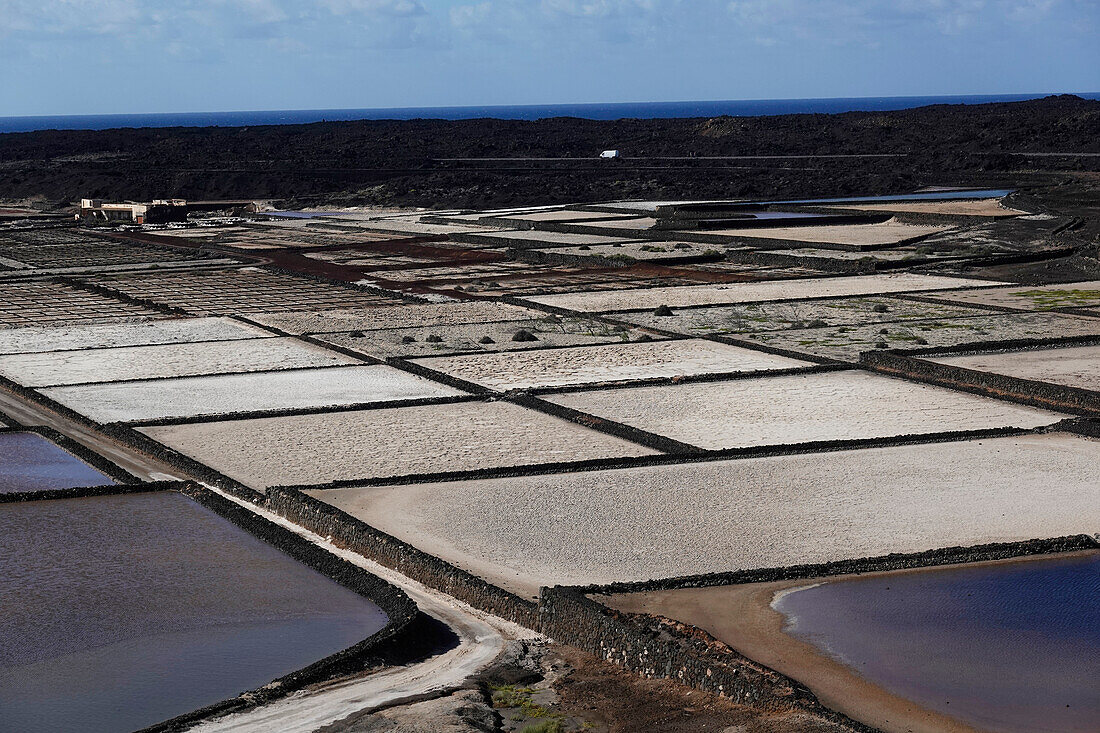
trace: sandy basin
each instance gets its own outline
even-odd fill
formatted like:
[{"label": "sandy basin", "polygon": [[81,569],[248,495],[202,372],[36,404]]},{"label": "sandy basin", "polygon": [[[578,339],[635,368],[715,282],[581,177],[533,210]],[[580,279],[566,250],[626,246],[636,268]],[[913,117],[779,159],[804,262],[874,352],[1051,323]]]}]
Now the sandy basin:
[{"label": "sandy basin", "polygon": [[321,491],[313,494],[374,526],[516,592],[532,596],[540,585],[604,583],[836,560],[951,546],[1095,532],[1100,520],[1099,441],[1054,434],[521,477]]},{"label": "sandy basin", "polygon": [[[1095,673],[1095,662],[1072,663],[1076,655],[1089,655],[1089,643],[1067,645],[1027,632],[1029,609],[1012,606],[1014,599],[991,587],[999,573],[1035,572],[1045,563],[1078,563],[1096,559],[1095,551],[933,568],[811,579],[625,594],[595,598],[599,602],[622,611],[656,614],[697,626],[754,660],[806,684],[825,705],[882,730],[900,733],[948,733],[982,730],[1051,730],[1084,732],[1080,721],[1089,717],[1088,709],[1066,712],[1052,698],[1066,697],[1077,706],[1100,705],[1100,696],[1088,694],[1089,677]],[[866,625],[863,632],[871,649],[881,640],[882,653],[906,642],[892,637],[909,640],[916,628],[933,618],[924,653],[911,660],[880,660],[897,669],[900,678],[934,674],[935,664],[947,663],[941,677],[953,679],[946,690],[932,696],[937,703],[925,706],[886,688],[898,689],[896,680],[880,684],[843,661],[838,655],[795,630],[799,621],[789,616],[793,593],[850,581],[875,585],[870,593],[905,592],[907,582],[934,583],[946,574],[973,576],[970,592],[1000,597],[1011,628],[993,628],[993,649],[983,649],[985,631],[971,627],[972,619],[952,629],[966,605],[950,594],[965,591],[965,585],[955,578],[955,587],[944,588],[945,597],[937,599],[935,590],[912,588],[926,608],[913,608],[913,627],[895,628]],[[1034,654],[1047,653],[1038,671],[976,668],[953,656],[972,644],[980,657],[1008,655],[1018,664],[1026,652],[1003,649],[1010,636]],[[1089,589],[1079,588],[1043,589],[1077,598]],[[935,682],[904,686],[900,688],[935,690]],[[1028,700],[1027,687],[1044,688],[1038,699]],[[938,697],[945,693],[954,699],[961,715],[951,713],[950,701]],[[866,596],[869,619],[877,612],[872,596]],[[935,630],[937,616],[943,619],[944,629]],[[1036,728],[1036,716],[1051,724]],[[995,690],[982,692],[985,678]],[[926,666],[930,669],[913,673],[907,668]],[[839,612],[836,608],[822,608],[817,613]],[[1029,683],[1029,674],[1044,676]],[[888,604],[908,601],[886,600]]]}]

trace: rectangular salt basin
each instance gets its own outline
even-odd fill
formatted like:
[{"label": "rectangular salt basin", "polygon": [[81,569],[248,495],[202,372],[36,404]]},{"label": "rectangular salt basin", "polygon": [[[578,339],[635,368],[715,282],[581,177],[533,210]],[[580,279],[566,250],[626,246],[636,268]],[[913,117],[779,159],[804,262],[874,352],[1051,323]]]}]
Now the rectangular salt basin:
[{"label": "rectangular salt basin", "polygon": [[383,365],[373,365],[212,376],[54,387],[41,389],[43,394],[99,423],[128,422],[258,411],[318,408],[376,402],[456,396],[465,393]]},{"label": "rectangular salt basin", "polygon": [[1093,281],[1036,286],[1012,285],[1007,287],[984,289],[972,291],[967,290],[942,294],[937,297],[959,303],[997,306],[1027,310],[1049,310],[1055,308],[1090,308],[1100,305],[1100,280]]},{"label": "rectangular salt basin", "polygon": [[679,286],[607,291],[595,291],[526,297],[529,301],[560,308],[588,312],[654,309],[661,305],[679,307],[723,304],[925,291],[1002,284],[963,278],[902,273],[741,283]]},{"label": "rectangular salt basin", "polygon": [[263,338],[256,339],[127,347],[0,356],[0,374],[25,386],[37,387],[102,382],[150,379],[349,365],[359,363],[354,358],[291,338]]},{"label": "rectangular salt basin", "polygon": [[975,370],[999,374],[1022,379],[1046,382],[1096,391],[1100,391],[1100,346],[1086,346],[1044,349],[998,353],[939,357],[926,357],[928,361]]},{"label": "rectangular salt basin", "polygon": [[40,435],[28,432],[1,432],[0,437],[0,494],[8,494],[34,491],[115,484],[115,481]]},{"label": "rectangular salt basin", "polygon": [[539,317],[543,313],[514,305],[490,301],[472,301],[431,304],[398,305],[354,310],[333,310],[250,314],[252,320],[293,334],[316,333],[328,333],[357,330],[374,330],[497,322]]},{"label": "rectangular salt basin", "polygon": [[571,348],[536,350],[519,353],[497,353],[420,359],[416,363],[466,381],[499,390],[563,386],[627,380],[734,372],[761,371],[809,366],[811,363],[734,346],[696,339],[689,339]]},{"label": "rectangular salt basin", "polygon": [[143,728],[261,686],[366,639],[383,628],[389,619],[375,604],[332,581],[178,493],[162,492],[144,494],[0,505],[0,532],[3,536],[5,571],[0,577],[0,728],[6,731],[72,731],[106,733]]},{"label": "rectangular salt basin", "polygon": [[832,208],[845,210],[876,211],[954,216],[1011,217],[1023,215],[1027,212],[1009,208],[1003,206],[1000,199],[981,199],[977,200],[941,201],[913,201],[876,204],[857,204],[830,206]]},{"label": "rectangular salt basin", "polygon": [[865,246],[896,244],[911,241],[943,231],[950,227],[907,224],[891,221],[877,224],[833,225],[738,229],[734,226],[726,229],[705,230],[709,234],[727,235],[750,239],[786,240],[814,243]]},{"label": "rectangular salt basin", "polygon": [[710,450],[824,441],[860,439],[1006,427],[1033,428],[1058,422],[1064,415],[943,388],[857,371],[839,371],[665,386],[652,386],[543,396],[544,400]]},{"label": "rectangular salt basin", "polygon": [[856,558],[945,547],[1095,532],[1100,519],[1099,442],[1062,433],[978,440],[533,476],[310,492],[317,497],[396,537],[518,593],[534,595],[540,585],[606,583]]},{"label": "rectangular salt basin", "polygon": [[170,319],[136,323],[55,327],[30,327],[0,330],[0,354],[7,354],[178,343],[261,338],[274,335],[262,329],[223,317]]},{"label": "rectangular salt basin", "polygon": [[464,242],[491,243],[501,246],[517,246],[526,244],[532,247],[594,245],[623,243],[633,241],[627,238],[594,234],[584,234],[534,230],[523,230],[519,231],[496,231],[462,237]]},{"label": "rectangular salt basin", "polygon": [[625,456],[651,455],[657,452],[548,415],[503,402],[476,402],[343,412],[323,414],[140,428],[148,436],[254,489],[276,485],[319,484],[336,481],[574,461]]}]

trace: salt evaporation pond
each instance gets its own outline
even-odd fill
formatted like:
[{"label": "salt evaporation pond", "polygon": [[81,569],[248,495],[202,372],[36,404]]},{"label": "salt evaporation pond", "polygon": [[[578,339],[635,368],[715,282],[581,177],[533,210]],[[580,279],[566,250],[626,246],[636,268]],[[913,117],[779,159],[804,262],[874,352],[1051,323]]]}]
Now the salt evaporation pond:
[{"label": "salt evaporation pond", "polygon": [[27,432],[0,432],[0,495],[43,490],[115,484],[113,480],[38,434]]},{"label": "salt evaporation pond", "polygon": [[0,732],[73,731],[100,733],[135,730],[251,690],[360,641],[383,628],[388,619],[376,605],[305,566],[177,492],[151,493],[0,505],[0,659]]},{"label": "salt evaporation pond", "polygon": [[787,632],[814,645],[888,691],[981,729],[1006,733],[1095,732],[1100,711],[1100,552],[1070,557],[870,576],[827,582],[780,595],[772,605],[788,618]]}]

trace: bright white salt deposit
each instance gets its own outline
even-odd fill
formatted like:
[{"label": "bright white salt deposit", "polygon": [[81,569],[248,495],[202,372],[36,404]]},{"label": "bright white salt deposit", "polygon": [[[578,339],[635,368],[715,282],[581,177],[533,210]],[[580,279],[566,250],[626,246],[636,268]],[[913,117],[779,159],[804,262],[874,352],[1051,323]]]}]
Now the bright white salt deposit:
[{"label": "bright white salt deposit", "polygon": [[717,449],[852,439],[1006,427],[1032,428],[1057,422],[1065,415],[929,385],[909,382],[860,371],[843,371],[702,383],[582,392],[543,396],[548,401],[707,449]]},{"label": "bright white salt deposit", "polygon": [[31,327],[0,330],[0,354],[4,354],[190,342],[260,338],[273,336],[265,330],[224,317],[167,319],[136,323],[56,327]]},{"label": "bright white salt deposit", "polygon": [[902,273],[721,284],[715,284],[604,291],[594,291],[527,297],[530,301],[556,307],[585,312],[597,312],[655,308],[660,305],[676,307],[878,294],[902,292],[913,292],[1003,284],[962,278]]},{"label": "bright white salt deposit", "polygon": [[535,350],[518,353],[492,353],[421,359],[417,363],[461,379],[495,389],[502,390],[586,384],[613,381],[719,373],[784,369],[810,365],[806,362],[739,347],[702,340],[691,339],[570,348]]},{"label": "bright white salt deposit", "polygon": [[281,370],[356,364],[357,359],[291,338],[265,338],[245,340],[171,344],[0,356],[0,374],[26,386],[34,387],[129,380]]},{"label": "bright white salt deposit", "polygon": [[[386,366],[385,365],[340,367],[232,375],[223,375],[43,388],[42,393],[98,422],[139,421],[271,410],[315,408],[397,400],[452,396],[461,392]],[[275,459],[282,446],[268,445],[269,452],[254,459],[261,464]]]},{"label": "bright white salt deposit", "polygon": [[468,402],[172,426],[142,428],[151,437],[253,488],[291,484],[320,484],[332,481],[573,461],[624,456],[650,455],[655,451],[548,415],[503,402]]},{"label": "bright white salt deposit", "polygon": [[315,492],[318,497],[399,538],[519,593],[535,593],[539,585],[602,583],[827,561],[956,546],[1095,532],[1100,520],[1100,483],[1096,479],[1100,442],[1059,433],[982,440],[548,475]]}]

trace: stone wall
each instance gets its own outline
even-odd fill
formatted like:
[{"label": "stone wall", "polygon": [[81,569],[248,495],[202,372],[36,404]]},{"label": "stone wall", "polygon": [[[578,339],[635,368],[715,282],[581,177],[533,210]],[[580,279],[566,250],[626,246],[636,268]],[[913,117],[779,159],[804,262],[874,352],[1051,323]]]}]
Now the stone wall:
[{"label": "stone wall", "polygon": [[0,493],[0,504],[45,500],[70,499],[172,490],[181,490],[185,484],[181,482],[165,481],[139,484],[115,484],[57,489],[50,489],[9,493]]},{"label": "stone wall", "polygon": [[1010,400],[1038,407],[1081,415],[1100,415],[1100,393],[1084,389],[1015,377],[933,362],[901,354],[882,351],[862,352],[860,359],[862,364],[882,373],[902,376],[914,380],[997,398]]},{"label": "stone wall", "polygon": [[374,528],[342,511],[292,488],[276,487],[268,491],[265,504],[270,510],[319,535],[330,538],[337,545],[351,550],[428,586],[442,591],[477,608],[533,629],[539,628],[537,605],[489,583],[481,578],[420,550],[405,542]]},{"label": "stone wall", "polygon": [[681,624],[663,623],[644,617],[612,611],[587,598],[577,588],[555,587],[542,589],[539,606],[539,621],[542,632],[556,641],[587,651],[601,659],[648,678],[668,679],[729,699],[738,704],[766,710],[801,710],[814,713],[856,732],[873,730],[824,707],[808,689],[787,677],[753,662],[709,636]]}]

